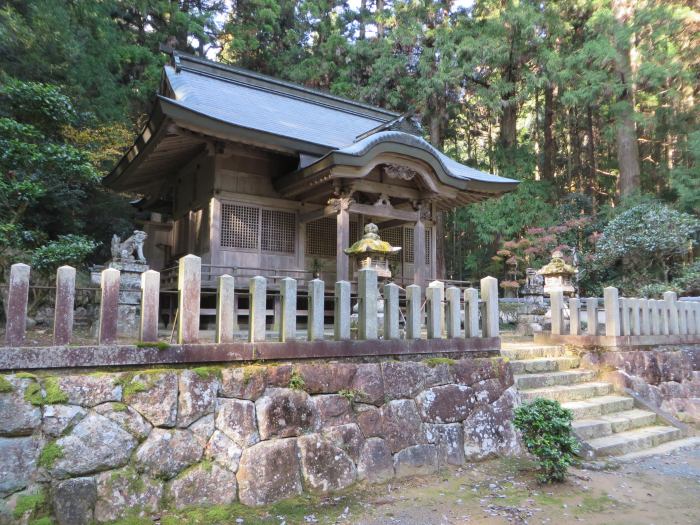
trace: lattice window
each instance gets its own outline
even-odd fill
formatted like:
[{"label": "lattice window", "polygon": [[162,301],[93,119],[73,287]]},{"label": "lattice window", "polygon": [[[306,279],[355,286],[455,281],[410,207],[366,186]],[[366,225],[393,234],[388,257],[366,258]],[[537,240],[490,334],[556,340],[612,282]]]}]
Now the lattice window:
[{"label": "lattice window", "polygon": [[430,257],[431,251],[431,229],[426,228],[425,233],[425,263],[429,265],[431,261]]},{"label": "lattice window", "polygon": [[294,213],[290,212],[275,210],[262,209],[261,236],[261,251],[268,252],[295,253],[296,240],[296,217]]},{"label": "lattice window", "polygon": [[361,234],[358,222],[354,221],[355,222],[350,222],[350,239],[349,241],[351,245],[357,241],[361,238]]},{"label": "lattice window", "polygon": [[324,218],[306,223],[306,243],[305,254],[309,256],[332,257],[336,257],[336,241],[337,237],[336,220],[332,217],[326,217]]},{"label": "lattice window", "polygon": [[259,208],[234,204],[221,203],[221,247],[257,250],[259,245],[259,234],[260,212]]},{"label": "lattice window", "polygon": [[[395,247],[403,247],[403,227],[400,226],[381,230],[379,234],[382,240],[387,242],[391,245]],[[395,261],[400,262],[402,257],[402,251],[387,258],[391,261]]]},{"label": "lattice window", "polygon": [[413,228],[409,227],[403,229],[404,237],[403,249],[404,255],[404,261],[407,263],[414,263],[414,232]]}]

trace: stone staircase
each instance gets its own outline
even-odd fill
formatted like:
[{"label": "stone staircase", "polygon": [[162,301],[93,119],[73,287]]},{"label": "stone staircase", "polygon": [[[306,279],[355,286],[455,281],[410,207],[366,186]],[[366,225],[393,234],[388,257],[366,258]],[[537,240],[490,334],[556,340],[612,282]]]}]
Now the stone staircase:
[{"label": "stone staircase", "polygon": [[579,358],[569,354],[561,347],[526,344],[504,343],[500,354],[510,359],[515,379],[515,383],[524,402],[540,397],[556,400],[574,413],[573,429],[583,442],[588,455],[596,457],[624,455],[654,448],[660,445],[683,437],[681,429],[664,424],[654,412],[635,408],[633,398],[615,393],[611,383],[599,381],[594,371],[579,368]]}]

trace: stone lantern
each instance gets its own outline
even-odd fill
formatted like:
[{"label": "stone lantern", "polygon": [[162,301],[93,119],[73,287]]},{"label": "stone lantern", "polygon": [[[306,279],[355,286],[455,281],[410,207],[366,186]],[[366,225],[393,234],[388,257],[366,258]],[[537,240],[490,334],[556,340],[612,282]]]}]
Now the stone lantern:
[{"label": "stone lantern", "polygon": [[577,292],[572,279],[577,273],[577,269],[573,266],[568,264],[564,261],[562,252],[557,250],[552,253],[552,257],[551,261],[536,273],[544,277],[544,294],[550,294],[554,291],[561,291],[566,296],[572,297]]},{"label": "stone lantern", "polygon": [[392,255],[400,251],[402,247],[393,247],[387,241],[382,241],[378,234],[378,226],[372,223],[368,223],[364,229],[364,234],[361,239],[348,248],[344,250],[347,255],[356,261],[356,270],[367,268],[375,270],[380,278],[391,278],[391,273],[387,258]]}]

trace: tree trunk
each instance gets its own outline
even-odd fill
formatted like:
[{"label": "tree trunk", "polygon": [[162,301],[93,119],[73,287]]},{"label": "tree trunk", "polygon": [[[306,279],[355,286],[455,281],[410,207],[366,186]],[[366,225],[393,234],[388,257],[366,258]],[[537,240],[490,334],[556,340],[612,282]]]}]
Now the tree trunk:
[{"label": "tree trunk", "polygon": [[544,138],[542,176],[543,180],[552,181],[554,178],[556,147],[553,131],[553,127],[555,111],[554,86],[548,85],[544,90],[544,113],[543,134]]},{"label": "tree trunk", "polygon": [[[632,76],[631,42],[622,38],[615,38],[615,44],[617,49],[616,72],[624,89],[618,98],[618,109],[616,117],[616,136],[617,156],[620,174],[619,181],[620,196],[623,200],[637,193],[640,189],[640,167],[639,152],[634,115],[634,90]],[[634,10],[634,0],[613,0],[612,4],[614,15],[618,23],[617,33],[622,33],[622,27],[631,22]]]},{"label": "tree trunk", "polygon": [[384,0],[376,0],[376,9],[377,19],[376,23],[377,29],[377,37],[382,39],[384,32],[384,25],[382,19],[383,12],[385,3]]},{"label": "tree trunk", "polygon": [[367,0],[361,0],[359,16],[359,40],[364,41],[366,37],[366,31],[365,18],[367,7]]},{"label": "tree trunk", "polygon": [[593,187],[596,183],[596,176],[597,170],[595,152],[593,113],[590,103],[587,107],[587,126],[586,130],[587,136],[587,152],[588,174],[588,180],[585,186],[584,191],[587,193],[592,193]]},{"label": "tree trunk", "polygon": [[579,191],[582,185],[581,164],[581,142],[579,134],[578,117],[575,107],[569,110],[569,130],[571,150],[571,190],[575,191]]},{"label": "tree trunk", "polygon": [[512,149],[516,145],[517,139],[516,131],[517,119],[517,105],[513,99],[514,95],[510,95],[502,100],[503,107],[500,119],[500,143],[504,150]]}]

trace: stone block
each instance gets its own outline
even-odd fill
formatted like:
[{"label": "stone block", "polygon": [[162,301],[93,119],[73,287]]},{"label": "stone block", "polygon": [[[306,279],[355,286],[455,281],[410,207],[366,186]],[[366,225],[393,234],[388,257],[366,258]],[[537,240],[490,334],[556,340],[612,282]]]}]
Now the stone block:
[{"label": "stone block", "polygon": [[41,409],[26,401],[25,397],[25,391],[34,381],[30,379],[18,378],[12,375],[2,376],[11,386],[12,390],[8,392],[0,393],[0,435],[8,436],[27,435],[32,433],[41,423]]},{"label": "stone block", "polygon": [[439,466],[452,465],[457,466],[461,465],[465,462],[464,445],[464,437],[463,428],[460,423],[442,424],[431,424],[429,423],[425,425],[427,441],[436,446]]},{"label": "stone block", "polygon": [[383,338],[386,340],[390,340],[399,339],[399,286],[393,283],[389,283],[384,286],[384,317]]},{"label": "stone block", "polygon": [[338,394],[328,394],[324,395],[319,395],[311,397],[311,401],[315,415],[316,428],[320,430],[330,427],[346,424],[353,422],[352,408],[349,400],[343,396]]},{"label": "stone block", "polygon": [[295,370],[301,377],[304,381],[304,390],[311,394],[336,393],[342,390],[348,390],[352,388],[353,380],[356,374],[357,366],[351,363],[326,363],[322,364],[300,364],[295,366]]},{"label": "stone block", "polygon": [[442,328],[444,312],[444,308],[443,304],[444,298],[444,284],[439,282],[433,282],[426,290],[427,338],[434,339],[442,337]]},{"label": "stone block", "polygon": [[449,423],[460,422],[467,418],[473,409],[475,402],[475,390],[465,385],[461,385],[451,384],[452,385],[439,386],[422,391],[416,398],[416,404],[423,420],[432,423]]},{"label": "stone block", "polygon": [[605,336],[620,336],[622,332],[620,314],[620,305],[618,289],[614,287],[606,287],[604,290],[605,325]]},{"label": "stone block", "polygon": [[422,444],[408,447],[398,452],[394,457],[394,467],[396,478],[427,475],[437,472],[438,468],[438,462],[437,449],[435,445],[427,444]]},{"label": "stone block", "polygon": [[423,390],[427,367],[421,363],[410,361],[404,362],[385,362],[381,363],[384,382],[385,397],[388,399],[396,399],[413,397]]},{"label": "stone block", "polygon": [[465,385],[471,385],[485,379],[496,377],[497,372],[494,366],[495,361],[488,359],[465,359],[457,361],[452,367],[452,372],[457,383]]},{"label": "stone block", "polygon": [[460,290],[456,287],[448,287],[446,290],[446,322],[447,338],[457,338],[462,337],[461,320]]},{"label": "stone block", "polygon": [[382,428],[382,433],[393,453],[405,448],[413,445],[426,443],[425,433],[422,424],[421,417],[414,401],[405,399],[401,400],[394,400],[387,403],[381,408]]},{"label": "stone block", "polygon": [[[64,405],[59,404],[55,405],[45,405],[42,420],[42,429],[45,434],[52,437],[58,437],[63,434],[66,430],[75,425],[87,415],[87,411],[81,407],[73,405]],[[99,405],[103,407],[108,405]]]},{"label": "stone block", "polygon": [[215,430],[215,417],[213,413],[202,417],[190,425],[188,428],[193,434],[195,438],[202,447],[205,447]]},{"label": "stone block", "polygon": [[301,470],[305,487],[315,492],[326,493],[341,490],[351,485],[356,480],[357,474],[354,463],[344,451],[323,439],[317,434],[310,434],[299,437],[297,441],[301,462]]},{"label": "stone block", "polygon": [[99,331],[98,338],[100,344],[114,344],[117,340],[117,330],[119,303],[120,271],[109,268],[102,271],[101,276],[101,291],[100,308]]},{"label": "stone block", "polygon": [[54,517],[59,525],[92,525],[94,517],[92,512],[97,499],[97,489],[95,480],[91,477],[84,477],[65,480],[54,485],[51,491],[51,497]]},{"label": "stone block", "polygon": [[473,288],[467,288],[464,292],[464,309],[465,315],[464,324],[466,337],[479,337],[479,302],[478,291]]},{"label": "stone block", "polygon": [[159,302],[160,288],[160,275],[157,271],[149,270],[141,274],[141,315],[139,336],[141,341],[150,342],[158,341]]},{"label": "stone block", "polygon": [[269,388],[255,403],[255,409],[260,437],[263,441],[273,437],[282,438],[300,435],[314,428],[313,407],[308,394],[303,391],[280,388]]},{"label": "stone block", "polygon": [[479,460],[498,455],[511,455],[520,451],[516,432],[512,423],[512,409],[517,399],[517,393],[512,386],[503,397],[492,405],[483,405],[477,408],[463,423],[464,433],[464,448],[466,460]]},{"label": "stone block", "polygon": [[132,386],[136,386],[139,388],[132,388],[133,393],[126,395],[124,401],[149,420],[154,426],[165,427],[175,427],[178,403],[178,375],[173,372],[143,372],[133,376],[129,382]]},{"label": "stone block", "polygon": [[138,471],[159,479],[169,479],[175,476],[183,470],[201,459],[203,454],[203,447],[190,430],[163,429],[155,428],[137,450],[135,457],[136,466]]},{"label": "stone block", "polygon": [[218,398],[218,403],[216,419],[216,428],[221,431],[242,448],[250,446],[258,442],[260,438],[256,424],[256,406],[252,401],[233,399]]},{"label": "stone block", "polygon": [[216,430],[211,437],[205,448],[205,456],[213,460],[223,467],[233,472],[237,471],[239,463],[243,450],[239,445],[220,430]]},{"label": "stone block", "polygon": [[209,465],[200,464],[190,468],[167,484],[165,494],[176,509],[180,509],[192,506],[200,506],[225,505],[233,503],[236,499],[237,483],[235,474],[229,470],[221,467],[217,464]]},{"label": "stone block", "polygon": [[[255,400],[263,393],[266,387],[266,376],[269,369],[263,366],[251,365],[240,367],[223,369],[221,382],[219,390],[221,396],[250,400]],[[284,386],[288,385],[288,378]]]},{"label": "stone block", "polygon": [[5,497],[28,486],[36,476],[38,456],[43,445],[43,440],[37,436],[29,437],[0,438],[0,497]]},{"label": "stone block", "polygon": [[394,477],[394,466],[391,452],[385,440],[380,438],[368,438],[363,444],[357,464],[357,475],[359,480],[365,480],[371,483],[382,483],[391,479]]},{"label": "stone block", "polygon": [[380,363],[362,363],[356,365],[356,371],[353,377],[350,389],[356,393],[356,401],[373,404],[378,406],[384,403],[385,397],[384,382]]},{"label": "stone block", "polygon": [[351,423],[330,427],[322,431],[323,437],[335,446],[346,452],[354,462],[357,462],[364,442],[364,438],[359,426],[355,423]]},{"label": "stone block", "polygon": [[90,413],[74,427],[70,434],[60,438],[56,441],[56,445],[61,449],[62,456],[58,458],[50,469],[52,475],[57,478],[62,478],[83,475],[124,466],[128,463],[132,450],[137,446],[137,440],[129,433],[109,418],[96,414]]},{"label": "stone block", "polygon": [[122,517],[126,514],[134,514],[142,517],[158,511],[163,493],[163,484],[147,476],[137,473],[131,467],[118,470],[100,473],[95,477],[97,492],[97,501],[95,505],[94,516],[95,521],[99,523],[112,521]]},{"label": "stone block", "polygon": [[358,270],[358,338],[362,340],[370,340],[377,339],[378,335],[378,311],[377,302],[378,298],[377,279],[377,273],[374,269],[365,268]]},{"label": "stone block", "polygon": [[214,374],[206,374],[202,375],[192,370],[184,370],[179,376],[179,389],[177,422],[177,426],[182,428],[187,427],[195,421],[206,415],[214,412],[216,401],[216,397],[219,386],[218,377]]},{"label": "stone block", "polygon": [[365,438],[383,436],[381,410],[372,405],[356,404],[354,408],[355,412],[355,418]]},{"label": "stone block", "polygon": [[58,383],[59,387],[68,397],[68,403],[88,407],[92,407],[107,402],[122,400],[122,387],[114,382],[117,376],[110,374],[106,374],[90,375],[83,374],[79,375],[58,376]]},{"label": "stone block", "polygon": [[277,365],[268,365],[265,371],[265,379],[267,386],[274,387],[280,387],[285,388],[289,385],[294,369],[293,365],[289,364],[281,364]]},{"label": "stone block", "polygon": [[106,403],[95,407],[95,411],[99,414],[105,416],[116,423],[140,441],[144,440],[151,431],[152,426],[140,413],[130,406],[117,403]]},{"label": "stone block", "polygon": [[267,504],[302,493],[302,485],[299,460],[297,455],[296,438],[265,441],[257,444],[244,450],[241,459],[237,476],[240,502],[250,506],[258,506]]},{"label": "stone block", "polygon": [[498,295],[498,279],[489,276],[481,279],[480,283],[481,297],[485,305],[483,324],[483,337],[499,337],[499,318]]}]

